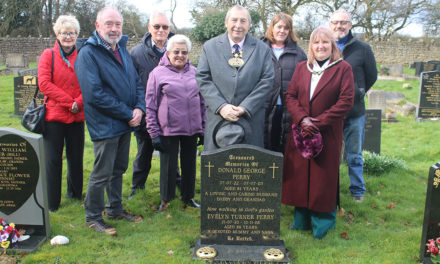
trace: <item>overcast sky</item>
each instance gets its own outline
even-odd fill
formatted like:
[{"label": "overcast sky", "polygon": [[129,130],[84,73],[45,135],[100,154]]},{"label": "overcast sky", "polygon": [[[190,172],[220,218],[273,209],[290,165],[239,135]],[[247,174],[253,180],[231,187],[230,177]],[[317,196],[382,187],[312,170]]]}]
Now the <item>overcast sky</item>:
[{"label": "overcast sky", "polygon": [[[177,5],[176,10],[174,14],[174,22],[178,28],[193,27],[194,25],[192,24],[190,11],[195,0],[177,0]],[[170,0],[163,0],[159,1],[155,0],[126,0],[138,7],[141,12],[149,15],[155,11],[166,11],[170,10]],[[423,27],[418,24],[410,24],[405,28],[397,32],[404,35],[409,35],[415,37],[419,37],[423,36]],[[171,14],[168,12],[169,16]]]}]

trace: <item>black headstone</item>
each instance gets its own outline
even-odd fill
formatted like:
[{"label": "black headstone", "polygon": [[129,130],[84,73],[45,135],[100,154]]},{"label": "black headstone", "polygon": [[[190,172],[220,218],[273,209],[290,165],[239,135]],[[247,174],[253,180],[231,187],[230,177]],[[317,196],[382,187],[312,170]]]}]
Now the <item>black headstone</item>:
[{"label": "black headstone", "polygon": [[29,252],[36,250],[50,235],[49,220],[49,214],[47,208],[45,173],[43,154],[43,140],[41,135],[23,132],[19,130],[8,128],[0,128],[0,218],[3,218],[7,223],[14,222],[17,228],[26,230],[26,235],[30,235],[29,239],[24,241],[12,244],[8,250],[13,250]]},{"label": "black headstone", "polygon": [[434,71],[432,72],[423,72],[421,75],[421,80],[419,98],[419,103],[417,109],[416,119],[431,119],[440,118],[440,71]]},{"label": "black headstone", "polygon": [[426,252],[427,250],[426,243],[431,239],[435,239],[440,237],[440,162],[431,167],[429,172],[427,188],[425,207],[422,234],[420,250],[420,260],[424,263],[432,263],[429,256]]},{"label": "black headstone", "polygon": [[[213,261],[265,261],[263,254],[266,249],[277,248],[285,252],[284,244],[280,239],[281,186],[283,157],[280,153],[270,151],[250,145],[234,145],[213,151],[206,151],[201,154],[201,239],[197,242],[195,250],[206,245],[210,245],[216,249],[218,253]],[[282,261],[288,261],[286,253]]]},{"label": "black headstone", "polygon": [[[22,116],[32,100],[35,92],[35,90],[38,84],[36,76],[28,75],[26,76],[20,76],[14,78],[14,101],[15,109],[14,114],[18,116]],[[38,96],[37,105],[41,105],[44,100],[44,95],[40,92],[38,92]]]},{"label": "black headstone", "polygon": [[440,71],[440,61],[432,60],[424,62],[415,62],[415,76],[421,76],[419,75],[423,72],[436,71]]},{"label": "black headstone", "polygon": [[366,109],[365,135],[363,145],[363,149],[380,155],[381,141],[381,109]]}]

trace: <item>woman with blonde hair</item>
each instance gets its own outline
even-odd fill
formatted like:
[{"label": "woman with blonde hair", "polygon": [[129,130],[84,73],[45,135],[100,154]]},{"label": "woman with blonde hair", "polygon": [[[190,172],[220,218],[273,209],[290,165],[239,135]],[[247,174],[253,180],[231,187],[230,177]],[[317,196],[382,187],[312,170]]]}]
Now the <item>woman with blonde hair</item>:
[{"label": "woman with blonde hair", "polygon": [[311,33],[308,54],[308,60],[298,64],[287,91],[286,98],[287,109],[291,115],[292,131],[288,138],[285,153],[283,167],[282,202],[287,205],[295,206],[294,219],[291,229],[312,230],[314,237],[319,239],[325,236],[328,230],[335,227],[336,219],[336,207],[339,202],[339,169],[343,130],[343,122],[345,114],[352,108],[354,97],[354,84],[351,66],[343,60],[330,29],[323,27],[319,27]]}]

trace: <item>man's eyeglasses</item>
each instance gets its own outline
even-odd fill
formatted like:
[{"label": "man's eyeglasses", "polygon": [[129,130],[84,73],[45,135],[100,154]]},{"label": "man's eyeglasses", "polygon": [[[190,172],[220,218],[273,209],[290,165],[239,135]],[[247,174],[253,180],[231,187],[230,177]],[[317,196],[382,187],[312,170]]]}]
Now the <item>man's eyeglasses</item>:
[{"label": "man's eyeglasses", "polygon": [[156,30],[158,30],[162,27],[163,30],[168,30],[169,26],[167,25],[163,25],[155,24],[157,25],[153,25],[153,28]]},{"label": "man's eyeglasses", "polygon": [[62,33],[58,33],[65,38],[70,37],[74,37],[78,34],[75,32],[60,32]]},{"label": "man's eyeglasses", "polygon": [[176,50],[172,51],[171,52],[175,55],[179,55],[179,53],[183,55],[187,55],[188,53],[188,51],[184,51],[180,50],[182,51]]},{"label": "man's eyeglasses", "polygon": [[344,26],[348,24],[349,23],[351,22],[349,21],[332,21],[330,22],[334,25],[336,25],[340,24]]}]

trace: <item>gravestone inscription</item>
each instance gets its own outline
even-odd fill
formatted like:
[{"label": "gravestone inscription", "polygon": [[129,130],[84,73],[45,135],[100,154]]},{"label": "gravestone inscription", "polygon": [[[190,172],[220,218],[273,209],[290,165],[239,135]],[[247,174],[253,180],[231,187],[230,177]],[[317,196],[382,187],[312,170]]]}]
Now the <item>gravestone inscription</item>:
[{"label": "gravestone inscription", "polygon": [[363,149],[380,155],[381,139],[381,109],[366,109],[366,113],[365,134],[363,145]]},{"label": "gravestone inscription", "polygon": [[431,72],[423,72],[421,76],[421,80],[419,98],[419,103],[417,109],[417,114],[416,116],[417,120],[426,119],[436,119],[440,118],[440,71],[435,71]]},{"label": "gravestone inscription", "polygon": [[[15,109],[14,114],[21,117],[32,100],[35,92],[35,90],[38,84],[36,76],[28,75],[24,76],[14,77],[14,105]],[[44,95],[39,91],[37,99],[37,105],[41,105],[44,100]]]},{"label": "gravestone inscription", "polygon": [[43,157],[43,140],[41,135],[33,134],[10,128],[0,128],[0,218],[3,218],[7,223],[14,222],[17,228],[26,230],[26,235],[30,235],[29,239],[12,245],[11,250],[31,252],[38,248],[50,235],[49,220],[49,214],[47,208],[45,173]]},{"label": "gravestone inscription", "polygon": [[420,260],[424,263],[428,263],[432,264],[430,257],[427,253],[426,243],[428,243],[428,240],[433,239],[440,237],[440,162],[430,167],[428,179],[426,198],[421,242],[420,251]]},{"label": "gravestone inscription", "polygon": [[201,237],[196,244],[195,252],[206,245],[211,245],[217,252],[214,261],[265,261],[264,255],[265,251],[272,248],[279,250],[286,256],[278,261],[288,261],[284,245],[280,239],[281,184],[283,155],[279,153],[265,150],[261,148],[249,145],[233,145],[228,147],[202,153],[201,162]]},{"label": "gravestone inscription", "polygon": [[436,71],[440,71],[440,61],[432,60],[424,62],[414,62],[415,66],[415,76],[421,76],[419,75],[423,72]]}]

